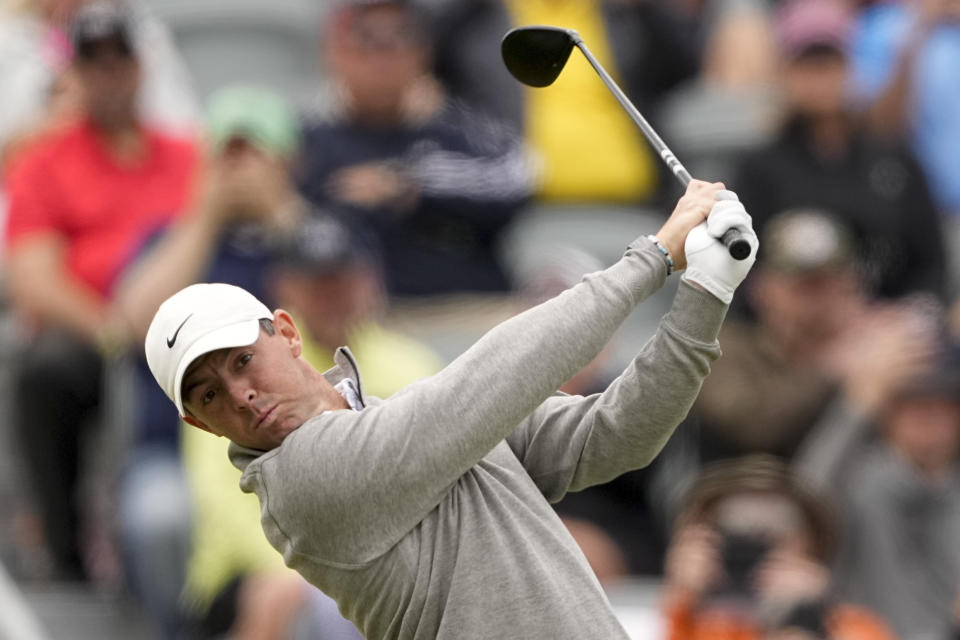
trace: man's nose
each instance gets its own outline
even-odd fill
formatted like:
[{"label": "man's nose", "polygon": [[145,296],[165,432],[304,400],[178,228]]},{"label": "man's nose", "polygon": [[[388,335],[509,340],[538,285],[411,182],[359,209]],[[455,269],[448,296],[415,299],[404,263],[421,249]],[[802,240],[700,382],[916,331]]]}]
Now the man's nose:
[{"label": "man's nose", "polygon": [[256,397],[256,392],[251,385],[242,380],[238,380],[230,383],[228,388],[229,394],[233,402],[238,409],[249,409],[251,405]]}]

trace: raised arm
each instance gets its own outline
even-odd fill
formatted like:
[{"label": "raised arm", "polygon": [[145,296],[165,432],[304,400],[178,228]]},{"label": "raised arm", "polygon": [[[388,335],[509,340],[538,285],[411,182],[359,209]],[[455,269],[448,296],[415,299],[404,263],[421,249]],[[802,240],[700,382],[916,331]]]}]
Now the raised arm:
[{"label": "raised arm", "polygon": [[68,239],[62,229],[66,225],[57,217],[62,207],[58,197],[60,186],[50,181],[46,169],[47,156],[32,153],[10,169],[7,181],[9,209],[6,225],[5,279],[12,305],[19,314],[37,326],[65,330],[92,343],[97,343],[102,329],[109,322],[104,297],[90,285],[76,277],[68,268],[69,256]]},{"label": "raised arm", "polygon": [[544,495],[552,502],[560,500],[565,493],[608,481],[628,471],[646,466],[658,454],[691,407],[710,368],[710,363],[720,355],[717,334],[728,307],[710,294],[685,282],[680,287],[671,309],[661,322],[656,333],[626,369],[604,392],[587,397],[557,395],[546,400],[506,439]]},{"label": "raised arm", "polygon": [[[285,513],[320,510],[333,528],[321,544],[332,544],[338,532],[351,531],[350,547],[358,550],[392,544],[437,505],[452,485],[500,442],[565,381],[593,359],[636,305],[663,284],[668,269],[663,255],[651,241],[643,237],[631,244],[623,258],[610,268],[587,276],[572,289],[499,325],[437,375],[414,384],[383,403],[358,413],[338,412],[319,417],[292,434],[278,452],[262,463],[262,477],[268,488],[280,466],[303,483],[302,491],[293,486],[282,493],[294,496],[294,503],[280,506]],[[697,225],[716,202],[717,185],[694,182],[661,232],[665,238],[683,237],[676,227]],[[683,266],[682,249],[672,255]],[[690,300],[704,300],[708,294],[701,292]],[[720,301],[711,301],[713,307],[724,307]]]}]

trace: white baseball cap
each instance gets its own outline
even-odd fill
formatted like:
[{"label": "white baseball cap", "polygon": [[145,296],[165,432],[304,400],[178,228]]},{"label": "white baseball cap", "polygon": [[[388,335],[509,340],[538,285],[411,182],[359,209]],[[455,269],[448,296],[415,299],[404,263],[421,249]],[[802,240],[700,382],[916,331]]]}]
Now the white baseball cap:
[{"label": "white baseball cap", "polygon": [[190,285],[164,301],[157,310],[146,335],[145,349],[148,366],[160,386],[176,406],[181,416],[185,415],[181,394],[181,387],[184,374],[192,362],[203,355],[216,350],[250,345],[258,340],[260,329],[259,320],[265,318],[272,319],[273,315],[265,305],[244,289],[223,283]]}]

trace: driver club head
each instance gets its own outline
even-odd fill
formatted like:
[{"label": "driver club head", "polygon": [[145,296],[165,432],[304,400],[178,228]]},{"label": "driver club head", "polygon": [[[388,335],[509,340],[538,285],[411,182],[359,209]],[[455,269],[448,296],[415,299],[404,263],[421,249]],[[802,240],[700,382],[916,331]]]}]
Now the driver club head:
[{"label": "driver club head", "polygon": [[505,66],[515,78],[524,84],[534,87],[545,87],[551,85],[562,71],[576,43],[576,32],[570,29],[548,26],[526,26],[513,29],[507,33],[502,42],[501,51]]}]

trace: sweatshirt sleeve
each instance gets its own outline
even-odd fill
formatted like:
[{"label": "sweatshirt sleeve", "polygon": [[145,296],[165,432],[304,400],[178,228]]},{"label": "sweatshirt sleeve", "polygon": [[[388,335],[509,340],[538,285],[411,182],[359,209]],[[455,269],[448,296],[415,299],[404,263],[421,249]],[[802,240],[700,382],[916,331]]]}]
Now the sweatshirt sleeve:
[{"label": "sweatshirt sleeve", "polygon": [[689,411],[710,368],[710,363],[720,355],[717,335],[727,307],[708,293],[682,282],[672,307],[655,334],[621,375],[603,392],[585,398],[559,395],[547,399],[506,439],[541,491],[552,503],[560,500],[564,494],[608,481],[628,471],[643,467],[651,462]]},{"label": "sweatshirt sleeve", "polygon": [[794,458],[793,467],[805,480],[820,491],[829,492],[839,486],[845,486],[851,467],[850,462],[863,451],[874,431],[874,426],[871,420],[853,407],[841,394],[826,409],[801,444]]},{"label": "sweatshirt sleeve", "polygon": [[[313,419],[289,436],[280,448],[264,456],[258,468],[245,474],[246,489],[256,488],[280,531],[303,538],[289,541],[293,548],[311,548],[320,560],[346,565],[361,564],[381,555],[436,507],[455,482],[499,443],[564,382],[594,358],[634,307],[664,283],[667,268],[661,254],[644,238],[630,245],[624,257],[606,270],[585,276],[581,283],[550,300],[500,324],[439,373],[412,385],[380,404],[356,412],[336,410]],[[682,333],[693,320],[676,317],[672,324]],[[676,313],[700,313],[693,299]]]}]

